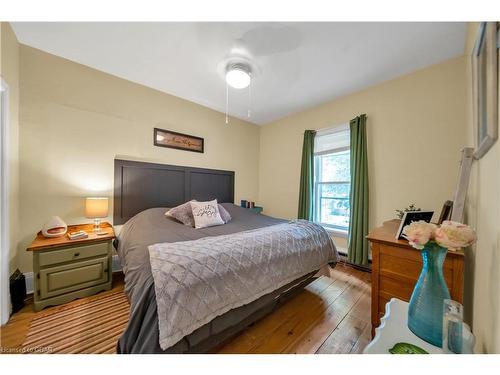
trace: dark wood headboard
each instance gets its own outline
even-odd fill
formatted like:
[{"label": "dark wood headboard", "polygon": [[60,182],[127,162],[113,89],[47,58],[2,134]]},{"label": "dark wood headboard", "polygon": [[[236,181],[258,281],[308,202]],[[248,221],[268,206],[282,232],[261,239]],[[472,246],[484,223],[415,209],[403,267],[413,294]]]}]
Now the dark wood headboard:
[{"label": "dark wood headboard", "polygon": [[197,168],[114,159],[114,202],[113,225],[123,224],[129,219],[138,213],[146,209],[156,207],[173,207],[193,199],[202,201],[216,199],[220,202],[227,202],[234,203],[234,171],[229,171]]}]

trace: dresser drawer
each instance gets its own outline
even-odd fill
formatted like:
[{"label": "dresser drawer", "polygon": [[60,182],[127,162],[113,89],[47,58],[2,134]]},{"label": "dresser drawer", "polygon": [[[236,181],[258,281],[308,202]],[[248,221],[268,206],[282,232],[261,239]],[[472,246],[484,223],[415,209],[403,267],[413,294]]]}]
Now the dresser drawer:
[{"label": "dresser drawer", "polygon": [[100,256],[106,256],[109,250],[110,242],[103,242],[89,245],[73,247],[59,250],[54,250],[38,253],[39,260],[39,266],[42,267],[72,261]]},{"label": "dresser drawer", "polygon": [[410,298],[416,283],[416,280],[410,280],[402,278],[398,279],[390,277],[385,277],[381,276],[379,280],[379,294],[384,293],[392,297],[396,297],[401,300],[405,301],[409,301]]},{"label": "dresser drawer", "polygon": [[109,281],[108,257],[101,257],[99,258],[74,262],[64,265],[42,269],[39,273],[40,279],[40,299],[48,298],[71,292],[77,290],[105,283]]}]

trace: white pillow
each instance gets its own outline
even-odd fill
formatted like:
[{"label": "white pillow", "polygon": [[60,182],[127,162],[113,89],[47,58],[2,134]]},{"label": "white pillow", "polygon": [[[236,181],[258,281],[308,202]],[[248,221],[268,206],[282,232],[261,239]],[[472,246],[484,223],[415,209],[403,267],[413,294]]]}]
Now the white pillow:
[{"label": "white pillow", "polygon": [[203,202],[199,202],[193,201],[189,202],[191,206],[194,219],[195,223],[195,228],[202,228],[224,224],[219,212],[217,200]]}]

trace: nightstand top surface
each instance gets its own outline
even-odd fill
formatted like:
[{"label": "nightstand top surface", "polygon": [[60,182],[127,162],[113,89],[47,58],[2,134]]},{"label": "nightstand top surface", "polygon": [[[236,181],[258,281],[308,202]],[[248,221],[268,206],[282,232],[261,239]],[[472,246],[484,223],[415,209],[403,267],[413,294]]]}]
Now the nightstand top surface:
[{"label": "nightstand top surface", "polygon": [[68,225],[67,233],[82,230],[87,231],[88,237],[83,239],[70,240],[66,234],[59,237],[47,238],[42,235],[41,231],[37,233],[36,237],[26,251],[32,251],[45,250],[53,248],[58,248],[75,244],[88,244],[96,242],[101,242],[111,240],[115,238],[114,230],[111,224],[105,222],[101,224],[100,229],[107,233],[104,235],[97,235],[93,233],[94,224]]}]

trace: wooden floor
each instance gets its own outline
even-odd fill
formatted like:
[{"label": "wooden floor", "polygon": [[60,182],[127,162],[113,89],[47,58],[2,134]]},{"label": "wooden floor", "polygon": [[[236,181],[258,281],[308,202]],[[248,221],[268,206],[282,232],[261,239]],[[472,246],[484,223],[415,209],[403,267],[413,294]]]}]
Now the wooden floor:
[{"label": "wooden floor", "polygon": [[[253,325],[217,349],[215,353],[360,353],[370,340],[370,274],[339,263],[335,269],[331,269],[308,286],[299,294],[273,313]],[[0,329],[0,353],[14,352],[23,345],[32,319],[72,305],[77,305],[98,298],[106,293],[112,293],[123,290],[123,279],[118,276],[114,281],[114,288],[110,291],[101,293],[95,296],[74,301],[66,305],[48,308],[36,313],[32,309],[32,305],[27,305],[19,312],[13,315],[9,323]]]}]

